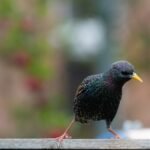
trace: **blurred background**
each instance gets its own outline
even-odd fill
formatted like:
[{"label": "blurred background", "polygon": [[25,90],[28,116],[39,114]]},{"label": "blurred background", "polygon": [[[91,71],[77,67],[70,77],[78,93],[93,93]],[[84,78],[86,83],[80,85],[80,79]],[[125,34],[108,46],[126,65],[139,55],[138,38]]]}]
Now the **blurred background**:
[{"label": "blurred background", "polygon": [[[34,137],[38,138],[55,137],[59,136],[67,127],[73,116],[72,104],[75,91],[78,85],[84,77],[105,71],[111,63],[117,60],[125,59],[134,64],[136,71],[144,80],[143,84],[133,80],[126,84],[123,89],[123,97],[117,114],[113,121],[112,126],[115,129],[124,137],[135,138],[150,138],[150,133],[149,129],[150,125],[150,64],[150,18],[150,0],[68,0],[0,0],[0,138],[27,138]],[[70,132],[73,138],[109,138],[104,121],[100,121],[84,125],[76,123]]]}]

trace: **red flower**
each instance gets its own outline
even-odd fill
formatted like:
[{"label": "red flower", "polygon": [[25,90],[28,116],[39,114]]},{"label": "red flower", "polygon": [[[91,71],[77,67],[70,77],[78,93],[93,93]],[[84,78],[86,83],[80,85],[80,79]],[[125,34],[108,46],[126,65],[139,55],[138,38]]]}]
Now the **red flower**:
[{"label": "red flower", "polygon": [[29,54],[25,51],[22,51],[15,53],[12,57],[13,62],[18,66],[22,67],[26,67],[29,63],[30,62],[30,58]]},{"label": "red flower", "polygon": [[28,89],[33,92],[40,91],[42,88],[42,82],[38,79],[35,77],[28,77],[26,80],[26,84]]},{"label": "red flower", "polygon": [[25,18],[21,21],[21,26],[22,30],[28,32],[32,32],[34,29],[34,23],[32,18],[27,17]]},{"label": "red flower", "polygon": [[54,138],[58,137],[62,135],[64,131],[59,129],[58,129],[51,131],[51,132],[46,134],[44,137],[49,138]]}]

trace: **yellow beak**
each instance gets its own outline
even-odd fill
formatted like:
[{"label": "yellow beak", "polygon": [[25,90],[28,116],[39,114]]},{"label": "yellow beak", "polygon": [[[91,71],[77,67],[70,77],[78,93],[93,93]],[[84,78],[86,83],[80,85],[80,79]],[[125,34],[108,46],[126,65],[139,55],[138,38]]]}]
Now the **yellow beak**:
[{"label": "yellow beak", "polygon": [[135,73],[133,73],[132,78],[133,78],[141,82],[143,82],[143,80]]}]

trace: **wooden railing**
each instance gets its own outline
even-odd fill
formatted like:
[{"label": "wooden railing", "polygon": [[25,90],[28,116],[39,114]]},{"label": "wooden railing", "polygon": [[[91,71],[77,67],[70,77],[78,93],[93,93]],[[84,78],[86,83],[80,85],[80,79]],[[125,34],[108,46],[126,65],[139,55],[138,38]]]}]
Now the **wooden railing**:
[{"label": "wooden railing", "polygon": [[46,139],[0,139],[0,149],[7,149],[5,148],[13,149],[17,149],[21,148],[21,149],[25,148],[32,149],[64,149],[62,148],[69,149],[83,149],[81,148],[88,149],[150,149],[150,140],[123,140],[118,140],[112,139],[108,140],[96,139],[66,139],[61,143],[58,142],[54,139],[48,139],[44,138]]}]

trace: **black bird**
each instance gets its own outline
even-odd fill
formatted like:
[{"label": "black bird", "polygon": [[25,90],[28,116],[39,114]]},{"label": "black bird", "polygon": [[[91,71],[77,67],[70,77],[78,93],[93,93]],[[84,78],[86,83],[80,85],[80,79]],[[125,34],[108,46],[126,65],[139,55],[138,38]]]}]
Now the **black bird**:
[{"label": "black bird", "polygon": [[133,78],[138,80],[141,82],[143,82],[141,78],[136,74],[134,70],[134,66],[127,61],[118,61],[112,64],[110,68],[105,72],[100,74],[92,75],[89,76],[85,78],[79,86],[76,92],[73,103],[73,108],[75,116],[66,130],[63,134],[63,135],[57,138],[60,142],[61,141],[65,138],[67,138],[67,133],[68,131],[71,127],[74,122],[87,123],[91,120],[96,121],[101,120],[105,120],[106,122],[107,127],[108,131],[112,133],[115,137],[116,138],[120,138],[120,137],[110,126],[112,121],[115,116],[119,106],[122,95],[122,88],[124,84],[128,81]]}]

